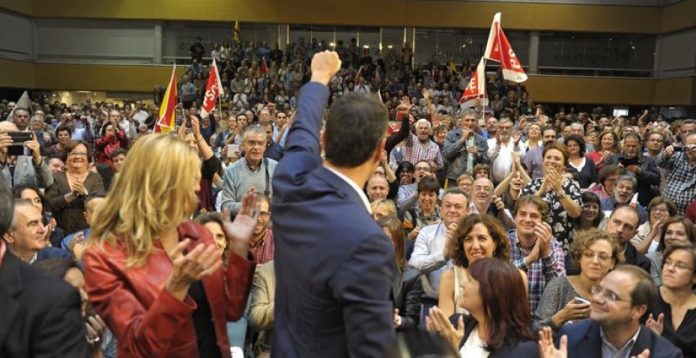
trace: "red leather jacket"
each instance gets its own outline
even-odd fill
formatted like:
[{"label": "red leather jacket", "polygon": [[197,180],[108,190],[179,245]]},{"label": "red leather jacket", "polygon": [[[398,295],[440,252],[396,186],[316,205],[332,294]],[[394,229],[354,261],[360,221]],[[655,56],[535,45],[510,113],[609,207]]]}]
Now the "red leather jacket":
[{"label": "red leather jacket", "polygon": [[[86,291],[95,310],[105,321],[118,340],[118,357],[199,357],[192,315],[197,306],[189,295],[182,303],[163,288],[172,269],[171,261],[162,246],[157,242],[144,266],[126,269],[126,248],[124,244],[104,245],[104,251],[95,245],[88,248],[83,257]],[[223,357],[231,357],[225,322],[238,320],[243,313],[250,290],[256,263],[231,253],[227,266],[202,280],[212,314],[217,344]],[[197,243],[214,244],[211,233],[203,226],[186,221],[178,227],[179,239],[190,238],[192,250]]]}]

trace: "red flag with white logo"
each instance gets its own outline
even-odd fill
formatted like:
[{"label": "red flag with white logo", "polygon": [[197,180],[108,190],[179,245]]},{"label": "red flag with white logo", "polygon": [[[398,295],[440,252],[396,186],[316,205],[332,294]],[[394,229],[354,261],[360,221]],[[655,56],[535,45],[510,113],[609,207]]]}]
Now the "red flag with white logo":
[{"label": "red flag with white logo", "polygon": [[209,113],[215,108],[216,102],[219,96],[223,95],[223,90],[217,66],[214,59],[210,67],[210,71],[207,83],[206,90],[202,107],[201,112],[202,119],[208,117]]},{"label": "red flag with white logo", "polygon": [[479,106],[484,106],[488,105],[488,100],[485,89],[486,84],[485,71],[485,59],[482,57],[468,84],[459,101],[462,105],[463,108],[469,108]]},{"label": "red flag with white logo", "polygon": [[504,33],[500,23],[501,13],[496,13],[493,20],[484,56],[487,59],[499,62],[501,64],[503,77],[506,80],[518,83],[525,82],[528,78],[520,62],[514,52],[507,38]]}]

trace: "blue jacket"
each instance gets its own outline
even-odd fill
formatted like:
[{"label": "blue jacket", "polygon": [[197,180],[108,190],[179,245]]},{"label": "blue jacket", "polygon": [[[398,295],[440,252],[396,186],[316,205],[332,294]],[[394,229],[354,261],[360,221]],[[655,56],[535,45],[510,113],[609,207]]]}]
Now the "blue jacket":
[{"label": "blue jacket", "polygon": [[[558,336],[566,335],[568,339],[568,358],[602,357],[602,341],[599,324],[591,320],[587,319],[573,324],[563,325]],[[631,357],[636,356],[646,349],[650,349],[650,357],[671,358],[683,357],[681,350],[676,347],[669,341],[656,334],[651,330],[641,325],[641,329],[636,341],[629,355]]]},{"label": "blue jacket", "polygon": [[288,133],[284,156],[278,165],[274,174],[272,208],[274,218],[276,291],[272,353],[273,357],[383,357],[394,340],[394,331],[392,327],[393,307],[391,301],[393,249],[390,241],[369,214],[358,193],[347,183],[322,165],[319,140],[323,112],[329,97],[327,86],[310,82],[302,88],[296,120]]}]

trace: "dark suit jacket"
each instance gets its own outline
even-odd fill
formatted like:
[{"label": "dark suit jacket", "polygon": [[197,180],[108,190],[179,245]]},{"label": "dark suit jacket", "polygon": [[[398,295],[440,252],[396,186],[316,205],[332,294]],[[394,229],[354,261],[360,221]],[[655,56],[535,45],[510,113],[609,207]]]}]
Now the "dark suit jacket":
[{"label": "dark suit jacket", "polygon": [[624,252],[625,261],[624,262],[625,264],[629,264],[637,266],[643,269],[650,274],[651,270],[651,261],[645,255],[638,252],[634,245],[630,244],[626,244],[626,249]]},{"label": "dark suit jacket", "polygon": [[[571,324],[564,325],[561,329],[558,336],[566,335],[568,339],[568,358],[601,357],[602,340],[600,334],[600,325],[591,320],[587,319]],[[629,356],[636,356],[646,349],[650,349],[650,356],[663,358],[674,357],[683,357],[682,352],[667,340],[656,334],[651,330],[641,325],[640,332]]]},{"label": "dark suit jacket", "polygon": [[90,353],[85,336],[85,326],[80,313],[80,298],[78,291],[61,280],[49,276],[22,262],[7,251],[0,267],[0,357],[89,357]]},{"label": "dark suit jacket", "polygon": [[393,309],[391,301],[393,249],[390,241],[369,214],[358,193],[347,183],[321,164],[319,134],[322,124],[322,114],[329,96],[328,88],[319,84],[310,82],[302,88],[298,106],[297,119],[289,131],[286,141],[285,154],[274,173],[272,208],[274,214],[276,291],[275,308],[275,320],[272,354],[276,357],[383,357],[394,339],[394,331],[392,327]]}]

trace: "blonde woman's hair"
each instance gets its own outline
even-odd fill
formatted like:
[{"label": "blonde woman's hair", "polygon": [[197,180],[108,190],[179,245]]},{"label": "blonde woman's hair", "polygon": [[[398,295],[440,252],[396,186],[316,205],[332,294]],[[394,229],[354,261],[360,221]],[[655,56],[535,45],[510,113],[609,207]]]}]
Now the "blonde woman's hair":
[{"label": "blonde woman's hair", "polygon": [[136,142],[129,152],[122,171],[116,178],[104,202],[94,216],[90,244],[123,243],[127,249],[126,267],[135,267],[144,265],[152,249],[155,238],[162,233],[174,229],[183,221],[187,219],[198,201],[194,186],[200,179],[200,161],[196,154],[187,145],[171,135],[153,134],[144,136]]}]

